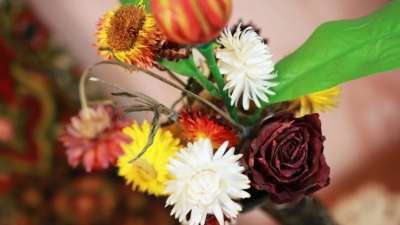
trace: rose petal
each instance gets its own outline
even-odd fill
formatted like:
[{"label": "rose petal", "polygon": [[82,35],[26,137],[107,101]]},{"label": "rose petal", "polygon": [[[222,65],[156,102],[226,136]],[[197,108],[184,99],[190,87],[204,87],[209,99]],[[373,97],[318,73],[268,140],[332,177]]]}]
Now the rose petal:
[{"label": "rose petal", "polygon": [[286,113],[278,113],[274,116],[262,121],[260,130],[256,138],[243,147],[248,149],[244,156],[249,175],[253,186],[257,189],[266,191],[269,195],[271,199],[279,203],[283,203],[297,200],[322,188],[329,184],[329,176],[330,170],[323,155],[323,143],[325,139],[321,133],[321,124],[318,113],[299,118],[295,118],[292,114]]}]

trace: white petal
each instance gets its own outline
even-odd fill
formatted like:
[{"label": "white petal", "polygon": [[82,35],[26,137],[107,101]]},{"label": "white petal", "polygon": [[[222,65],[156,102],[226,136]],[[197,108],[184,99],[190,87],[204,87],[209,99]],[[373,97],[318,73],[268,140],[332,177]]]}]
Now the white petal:
[{"label": "white petal", "polygon": [[217,159],[223,158],[222,157],[224,154],[229,144],[228,140],[227,142],[226,140],[218,149],[214,156],[214,160]]},{"label": "white petal", "polygon": [[218,58],[221,72],[225,77],[227,82],[223,90],[229,90],[229,94],[231,98],[231,105],[237,105],[241,95],[242,97],[242,105],[245,110],[248,110],[250,105],[250,100],[254,101],[257,106],[261,106],[260,99],[267,103],[268,99],[268,95],[274,95],[275,93],[270,88],[275,87],[277,83],[268,81],[275,79],[276,75],[272,58],[269,48],[263,41],[263,40],[253,29],[249,27],[242,31],[239,26],[233,35],[229,30],[225,30],[218,42],[224,47],[216,50],[216,57]]},{"label": "white petal", "polygon": [[[181,221],[184,221],[189,212],[191,216],[189,220],[189,225],[200,225],[204,224],[208,214],[214,214],[219,222],[223,225],[224,220],[224,216],[231,218],[235,217],[241,209],[240,205],[233,201],[250,196],[245,190],[249,187],[250,180],[242,173],[244,168],[240,166],[238,161],[243,155],[235,155],[233,146],[227,150],[229,143],[225,141],[214,154],[212,145],[210,139],[203,139],[187,145],[183,152],[178,153],[176,159],[170,161],[171,174],[174,178],[167,183],[166,192],[170,194],[165,205],[173,205],[172,214]],[[184,171],[173,168],[177,165],[181,168],[184,168]],[[189,176],[182,176],[182,174],[192,174]]]},{"label": "white petal", "polygon": [[213,210],[214,216],[215,216],[217,220],[220,225],[224,225],[224,217],[223,212],[220,206],[218,205],[216,205]]}]

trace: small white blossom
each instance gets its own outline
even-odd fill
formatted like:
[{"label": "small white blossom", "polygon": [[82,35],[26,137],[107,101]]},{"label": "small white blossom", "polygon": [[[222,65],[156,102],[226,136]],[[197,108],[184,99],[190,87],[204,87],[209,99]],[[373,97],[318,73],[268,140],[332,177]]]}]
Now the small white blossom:
[{"label": "small white blossom", "polygon": [[250,197],[250,195],[244,190],[249,188],[249,178],[243,174],[244,168],[240,166],[238,161],[243,155],[234,155],[234,147],[227,150],[228,141],[221,145],[214,155],[212,145],[210,139],[203,139],[193,143],[189,143],[187,147],[181,150],[177,155],[176,159],[170,159],[169,171],[175,177],[167,185],[166,192],[170,194],[166,204],[174,206],[171,212],[180,222],[186,222],[187,217],[190,213],[189,225],[204,225],[208,215],[214,215],[220,224],[224,225],[224,216],[230,219],[235,219],[241,210],[241,205],[233,201]]},{"label": "small white blossom", "polygon": [[249,27],[242,31],[239,25],[234,34],[230,31],[226,29],[217,42],[223,47],[217,49],[216,56],[219,60],[219,65],[221,73],[225,76],[227,82],[224,89],[229,91],[231,99],[231,104],[237,106],[239,100],[242,95],[242,104],[244,109],[248,110],[250,106],[250,100],[254,101],[257,107],[261,107],[260,101],[269,102],[268,95],[274,95],[275,93],[270,89],[278,84],[271,81],[277,77],[275,71],[271,53],[268,45],[264,43],[263,39],[250,27]]}]

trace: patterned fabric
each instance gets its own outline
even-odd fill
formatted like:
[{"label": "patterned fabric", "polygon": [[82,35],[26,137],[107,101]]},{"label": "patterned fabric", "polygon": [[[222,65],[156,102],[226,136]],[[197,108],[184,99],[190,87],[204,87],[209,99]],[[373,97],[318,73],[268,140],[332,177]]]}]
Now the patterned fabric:
[{"label": "patterned fabric", "polygon": [[55,117],[55,107],[53,98],[49,92],[48,83],[43,77],[34,72],[30,72],[18,66],[11,66],[10,73],[3,73],[3,76],[9,76],[10,81],[13,85],[11,92],[0,93],[0,128],[2,135],[0,135],[0,169],[8,172],[27,173],[44,173],[48,171],[52,148],[52,137],[53,121]]},{"label": "patterned fabric", "polygon": [[7,225],[104,225],[165,225],[174,224],[165,208],[164,210],[162,199],[152,198],[133,192],[118,179],[114,179],[103,174],[92,175],[78,174],[71,175],[68,167],[57,168],[51,177],[26,179],[26,177],[21,177],[13,178],[13,189],[1,198],[0,194],[0,225]]},{"label": "patterned fabric", "polygon": [[57,113],[56,106],[65,106],[65,101],[61,101],[61,95],[55,91],[55,86],[61,86],[54,77],[71,77],[72,66],[68,65],[57,65],[55,60],[66,57],[63,52],[50,45],[49,35],[46,29],[34,16],[27,6],[23,5],[21,1],[3,1],[0,7],[0,21],[2,25],[0,29],[0,171],[16,174],[27,174],[44,175],[50,171],[57,125],[56,120],[60,121],[61,114]]},{"label": "patterned fabric", "polygon": [[70,96],[69,93],[77,93],[77,78],[72,60],[59,48],[53,44],[48,31],[24,2],[20,0],[2,0],[0,4],[0,161],[0,225],[100,225],[104,224],[123,225],[163,225],[173,224],[163,206],[163,201],[133,193],[114,173],[103,173],[88,175],[81,169],[72,170],[67,165],[65,157],[56,141],[61,126],[77,108],[76,96]]}]

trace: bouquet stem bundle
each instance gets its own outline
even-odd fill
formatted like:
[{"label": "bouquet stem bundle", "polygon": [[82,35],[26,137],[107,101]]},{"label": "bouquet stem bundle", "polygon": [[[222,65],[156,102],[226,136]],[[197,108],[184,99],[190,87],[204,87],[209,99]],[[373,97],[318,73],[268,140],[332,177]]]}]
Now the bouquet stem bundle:
[{"label": "bouquet stem bundle", "polygon": [[266,204],[260,208],[272,217],[282,225],[338,225],[332,218],[326,208],[321,203],[318,198],[314,197],[307,197],[297,202],[293,203],[289,203],[282,205],[277,205],[271,202],[266,202]]}]

